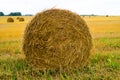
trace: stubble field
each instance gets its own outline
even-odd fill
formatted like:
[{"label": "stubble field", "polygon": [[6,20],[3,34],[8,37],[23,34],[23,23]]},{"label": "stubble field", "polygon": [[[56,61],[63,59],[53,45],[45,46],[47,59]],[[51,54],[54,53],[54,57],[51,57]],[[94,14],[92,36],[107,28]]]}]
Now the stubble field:
[{"label": "stubble field", "polygon": [[61,73],[53,72],[49,70],[44,73],[39,71],[35,71],[30,67],[26,63],[24,54],[23,54],[21,49],[22,43],[22,39],[23,33],[27,23],[31,20],[32,16],[21,16],[26,20],[23,22],[19,22],[16,18],[18,17],[12,17],[15,21],[12,23],[7,23],[7,18],[9,18],[9,16],[4,16],[6,17],[0,17],[0,80],[44,80],[120,80],[120,16],[111,16],[107,17],[103,16],[87,16],[83,17],[87,23],[90,29],[91,35],[92,33],[94,47],[93,48],[91,52],[92,53],[85,67],[81,69],[77,70],[73,70],[73,72],[69,73]]}]

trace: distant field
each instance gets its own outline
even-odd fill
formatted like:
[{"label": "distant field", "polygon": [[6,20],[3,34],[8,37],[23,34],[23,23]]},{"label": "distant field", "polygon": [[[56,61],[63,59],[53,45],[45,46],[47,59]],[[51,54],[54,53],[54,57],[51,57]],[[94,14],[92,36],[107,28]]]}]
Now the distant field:
[{"label": "distant field", "polygon": [[16,18],[19,16],[13,17],[15,21],[16,22],[11,23],[7,23],[7,18],[11,16],[0,17],[0,80],[41,80],[39,79],[48,80],[54,79],[59,80],[120,80],[120,16],[111,16],[107,17],[103,16],[87,16],[82,18],[87,22],[87,23],[90,29],[91,34],[92,34],[94,46],[91,52],[92,54],[89,60],[87,65],[82,69],[78,70],[74,70],[72,73],[68,74],[64,73],[60,74],[55,74],[50,71],[49,71],[45,73],[37,72],[28,67],[26,61],[25,62],[25,57],[21,50],[22,42],[22,37],[24,33],[23,33],[27,23],[31,20],[32,16],[21,16],[26,20],[23,22],[19,22]]}]

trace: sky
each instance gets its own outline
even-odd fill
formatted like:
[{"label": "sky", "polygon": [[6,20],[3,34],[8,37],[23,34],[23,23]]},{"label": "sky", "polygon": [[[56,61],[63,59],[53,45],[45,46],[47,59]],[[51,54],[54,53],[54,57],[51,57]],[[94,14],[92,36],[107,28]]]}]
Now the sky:
[{"label": "sky", "polygon": [[21,12],[23,15],[28,14],[35,14],[42,11],[47,9],[54,8],[67,9],[79,14],[88,14],[103,15],[120,15],[120,0],[0,0],[0,11],[3,12],[5,13],[3,14],[9,14],[11,12]]}]

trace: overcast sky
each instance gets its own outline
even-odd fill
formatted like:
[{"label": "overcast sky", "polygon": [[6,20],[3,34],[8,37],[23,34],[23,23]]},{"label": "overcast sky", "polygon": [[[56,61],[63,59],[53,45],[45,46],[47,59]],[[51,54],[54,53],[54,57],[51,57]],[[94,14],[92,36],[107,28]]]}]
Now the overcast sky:
[{"label": "overcast sky", "polygon": [[11,12],[22,12],[22,14],[36,14],[36,13],[41,11],[45,9],[56,8],[68,9],[79,14],[89,14],[104,15],[120,15],[120,0],[0,0],[0,11],[4,12],[5,14],[9,14]]}]

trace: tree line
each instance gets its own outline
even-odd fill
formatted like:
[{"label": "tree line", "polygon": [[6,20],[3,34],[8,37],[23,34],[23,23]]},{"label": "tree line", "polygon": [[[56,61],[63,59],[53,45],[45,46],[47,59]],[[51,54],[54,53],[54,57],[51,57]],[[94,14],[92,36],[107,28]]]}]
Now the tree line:
[{"label": "tree line", "polygon": [[[2,12],[0,12],[0,16],[24,16],[20,13],[22,12],[12,12],[7,15],[6,15]],[[28,15],[23,15],[26,16],[33,16],[30,14],[26,14]]]}]

